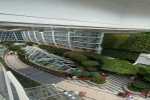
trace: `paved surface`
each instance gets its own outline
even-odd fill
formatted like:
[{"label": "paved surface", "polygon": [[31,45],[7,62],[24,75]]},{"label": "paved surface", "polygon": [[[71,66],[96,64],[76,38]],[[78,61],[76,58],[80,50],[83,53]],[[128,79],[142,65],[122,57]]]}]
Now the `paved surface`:
[{"label": "paved surface", "polygon": [[59,82],[64,80],[63,78],[56,76],[52,74],[47,73],[37,69],[31,67],[27,65],[26,65],[18,60],[17,56],[13,55],[8,55],[6,56],[5,57],[5,61],[7,61],[6,63],[13,69],[23,75],[24,75],[29,78],[38,82],[42,84],[51,84],[55,83],[55,84]]}]

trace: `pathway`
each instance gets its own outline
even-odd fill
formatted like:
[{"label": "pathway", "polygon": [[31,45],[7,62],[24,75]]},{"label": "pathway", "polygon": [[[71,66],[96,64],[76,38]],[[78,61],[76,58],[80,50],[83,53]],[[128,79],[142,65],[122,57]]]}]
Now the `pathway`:
[{"label": "pathway", "polygon": [[63,78],[56,76],[52,74],[47,73],[37,69],[31,67],[21,62],[17,57],[18,56],[12,55],[6,55],[5,58],[6,63],[14,70],[27,77],[38,82],[42,84],[50,84],[57,83],[64,80]]}]

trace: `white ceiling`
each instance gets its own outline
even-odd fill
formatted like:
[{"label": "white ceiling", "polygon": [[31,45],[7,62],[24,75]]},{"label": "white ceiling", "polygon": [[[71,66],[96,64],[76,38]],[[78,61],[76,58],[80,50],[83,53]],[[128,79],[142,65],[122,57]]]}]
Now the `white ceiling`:
[{"label": "white ceiling", "polygon": [[146,29],[150,29],[150,0],[0,0],[0,21],[13,22],[31,23],[46,24],[64,25],[75,26],[99,27],[123,28],[129,28]]}]

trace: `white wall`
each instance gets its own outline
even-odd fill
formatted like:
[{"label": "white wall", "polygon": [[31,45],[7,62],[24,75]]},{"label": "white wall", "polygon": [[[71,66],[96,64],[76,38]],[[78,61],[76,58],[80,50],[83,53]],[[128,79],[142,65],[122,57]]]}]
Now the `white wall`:
[{"label": "white wall", "polygon": [[[26,17],[20,16],[4,15],[0,14],[0,21],[21,22],[36,23],[55,24],[68,25],[72,25],[102,27],[107,27],[128,28],[150,28],[150,0],[0,0],[0,13],[5,13],[23,15],[40,17],[44,17],[42,18]],[[56,19],[51,19],[51,18],[55,18]]]}]

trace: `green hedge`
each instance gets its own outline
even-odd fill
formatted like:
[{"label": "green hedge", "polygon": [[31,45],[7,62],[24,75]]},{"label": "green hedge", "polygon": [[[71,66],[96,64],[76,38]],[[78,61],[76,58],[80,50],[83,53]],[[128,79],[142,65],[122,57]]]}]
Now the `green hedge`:
[{"label": "green hedge", "polygon": [[118,58],[126,60],[134,61],[138,59],[136,58],[138,58],[140,53],[132,52],[124,51],[112,49],[102,49],[102,55],[106,56],[115,57],[113,58]]},{"label": "green hedge", "polygon": [[143,52],[150,53],[150,34],[148,33],[133,34],[129,34],[125,33],[126,34],[120,33],[122,34],[105,34],[103,41],[102,46],[104,49],[114,49],[126,51],[141,52]]},{"label": "green hedge", "polygon": [[148,76],[144,76],[144,80],[148,82],[150,82],[150,75],[146,75]]},{"label": "green hedge", "polygon": [[87,61],[87,57],[81,53],[77,52],[69,51],[71,52],[66,52],[64,53],[64,57],[68,58],[79,63],[82,63],[83,61]]},{"label": "green hedge", "polygon": [[120,74],[137,74],[139,70],[140,66],[135,65],[131,65],[133,64],[129,62],[124,60],[116,59],[105,59],[104,62],[104,66],[103,64],[102,69],[107,71],[114,72]]},{"label": "green hedge", "polygon": [[26,45],[33,46],[34,43],[32,42],[26,42]]},{"label": "green hedge", "polygon": [[9,50],[16,51],[21,50],[21,47],[17,45],[13,45],[8,48]]},{"label": "green hedge", "polygon": [[66,49],[61,48],[57,48],[51,47],[47,45],[42,44],[38,46],[40,47],[38,48],[45,49],[47,52],[51,53],[61,56],[63,56],[64,53],[68,51],[71,51]]},{"label": "green hedge", "polygon": [[9,41],[3,41],[5,42],[0,42],[0,44],[5,46],[8,47],[12,46],[14,43],[15,42]]},{"label": "green hedge", "polygon": [[141,68],[140,67],[138,74],[138,76],[142,78],[144,80],[142,81],[150,82],[150,66],[146,66]]},{"label": "green hedge", "polygon": [[103,76],[97,76],[92,78],[91,77],[91,81],[97,84],[103,84],[107,81],[103,78],[101,77]]},{"label": "green hedge", "polygon": [[144,83],[146,82],[138,81],[140,82],[136,82],[132,84],[133,86],[134,87],[141,90],[150,90],[150,84],[148,83]]},{"label": "green hedge", "polygon": [[87,60],[87,61],[82,62],[82,65],[88,68],[92,67],[96,67],[100,64],[96,61]]},{"label": "green hedge", "polygon": [[83,54],[90,60],[96,60],[94,61],[102,62],[104,58],[104,57],[99,54],[91,52],[85,52],[81,53]]}]

